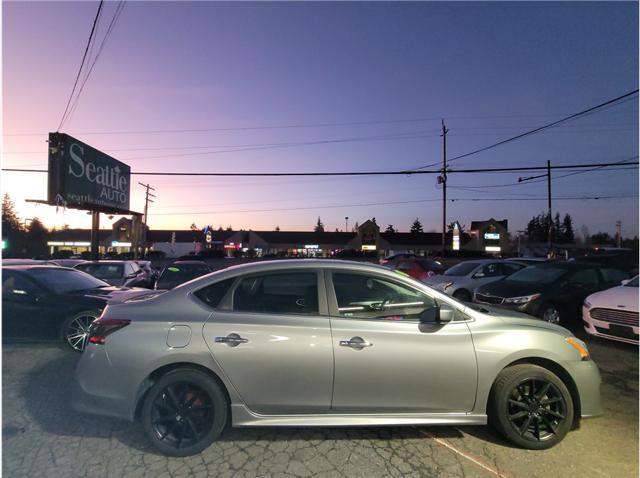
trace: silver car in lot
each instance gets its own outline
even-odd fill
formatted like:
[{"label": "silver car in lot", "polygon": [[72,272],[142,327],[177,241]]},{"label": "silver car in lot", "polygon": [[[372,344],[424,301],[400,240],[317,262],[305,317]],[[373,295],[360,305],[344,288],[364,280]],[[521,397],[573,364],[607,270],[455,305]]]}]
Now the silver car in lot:
[{"label": "silver car in lot", "polygon": [[166,455],[185,456],[201,452],[221,434],[225,426],[356,426],[460,424],[479,425],[489,422],[512,442],[524,448],[543,449],[556,445],[581,418],[601,414],[600,374],[585,345],[564,328],[509,311],[462,303],[411,278],[376,265],[344,261],[311,259],[295,261],[269,261],[235,266],[200,277],[161,294],[107,306],[101,317],[91,326],[89,342],[77,368],[72,404],[75,410],[140,421],[150,442]]},{"label": "silver car in lot", "polygon": [[461,301],[470,302],[472,299],[474,290],[478,287],[501,279],[525,267],[525,264],[514,261],[506,260],[486,259],[484,260],[473,260],[462,262],[448,269],[441,275],[434,276],[424,281],[430,286],[451,296]]}]

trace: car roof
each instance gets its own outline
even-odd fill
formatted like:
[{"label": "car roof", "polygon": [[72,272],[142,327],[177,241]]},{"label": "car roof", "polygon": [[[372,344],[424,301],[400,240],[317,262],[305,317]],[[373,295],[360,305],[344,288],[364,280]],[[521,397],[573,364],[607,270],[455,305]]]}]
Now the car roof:
[{"label": "car roof", "polygon": [[136,262],[132,260],[99,260],[97,261],[87,261],[79,264],[77,265],[94,264],[123,264],[125,263]]},{"label": "car roof", "polygon": [[74,270],[73,268],[63,267],[51,264],[31,264],[9,265],[4,265],[3,263],[2,267],[3,269],[18,270],[23,270],[46,269],[50,269],[61,270],[59,269],[68,270]]},{"label": "car roof", "polygon": [[197,265],[207,265],[206,262],[205,262],[201,260],[177,260],[171,263],[174,264],[178,264]]}]

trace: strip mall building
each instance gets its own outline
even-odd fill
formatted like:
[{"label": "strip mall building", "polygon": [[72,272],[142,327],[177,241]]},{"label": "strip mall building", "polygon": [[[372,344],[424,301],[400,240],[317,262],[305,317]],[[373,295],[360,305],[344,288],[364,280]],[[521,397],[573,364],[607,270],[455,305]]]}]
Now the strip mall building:
[{"label": "strip mall building", "polygon": [[[144,245],[148,250],[161,251],[169,257],[177,257],[206,249],[224,251],[225,255],[250,254],[258,257],[265,256],[331,257],[342,251],[366,251],[382,256],[406,251],[420,255],[431,255],[440,253],[442,237],[440,233],[424,233],[380,232],[379,225],[368,219],[354,232],[261,231],[218,231],[207,228],[203,230],[146,230]],[[447,233],[445,240],[447,250],[465,250],[498,253],[506,251],[508,246],[508,236],[507,221],[490,220],[486,221],[473,221],[470,231],[462,232],[456,222],[453,230]],[[111,230],[101,230],[99,236],[100,252],[131,252],[131,221],[125,217],[114,223]],[[54,230],[48,243],[52,254],[64,249],[79,253],[89,250],[90,230],[80,229]]]}]

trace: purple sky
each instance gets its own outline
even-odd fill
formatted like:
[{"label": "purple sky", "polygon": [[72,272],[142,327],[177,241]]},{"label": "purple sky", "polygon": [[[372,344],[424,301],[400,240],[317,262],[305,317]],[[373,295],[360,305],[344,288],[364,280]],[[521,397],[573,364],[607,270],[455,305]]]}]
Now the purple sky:
[{"label": "purple sky", "polygon": [[[448,153],[451,158],[631,91],[638,86],[638,3],[208,3],[128,2],[83,92],[74,115],[62,130],[131,165],[133,171],[309,171],[406,169],[441,160],[440,117],[444,117],[449,129]],[[344,228],[344,216],[350,216],[350,224],[375,216],[381,227],[391,224],[404,231],[419,216],[426,230],[440,230],[441,194],[433,176],[345,178],[179,178],[135,176],[133,183],[150,181],[157,189],[157,201],[150,209],[151,228],[188,228],[191,223],[238,228],[311,230],[319,215],[328,229]],[[98,2],[48,3],[4,2],[3,7],[3,75],[4,167],[46,167],[46,133],[57,127],[75,77]],[[565,126],[451,163],[451,168],[564,164],[621,161],[638,155],[638,96],[630,101]],[[576,229],[614,232],[615,220],[622,220],[624,236],[638,234],[638,170],[585,173],[553,181],[555,196],[595,196],[628,195],[632,198],[593,201],[555,200],[553,210],[573,215]],[[511,232],[523,228],[530,217],[546,209],[545,182],[479,190],[455,188],[515,183],[519,174],[450,175],[450,198],[496,198],[489,201],[448,203],[448,219],[466,224],[491,217],[509,219]],[[24,199],[46,197],[46,176],[41,174],[2,173],[2,189],[13,197],[23,217],[38,216],[51,226],[91,227],[86,213],[25,204]],[[92,132],[219,128],[405,120],[418,118],[431,120],[360,125],[154,134],[86,134]],[[345,139],[334,143],[250,150],[249,145]],[[100,42],[117,4],[106,4],[97,37]],[[143,210],[142,187],[132,187],[132,210]],[[420,200],[428,202],[364,206],[347,205]],[[379,138],[396,134],[407,138]]]}]

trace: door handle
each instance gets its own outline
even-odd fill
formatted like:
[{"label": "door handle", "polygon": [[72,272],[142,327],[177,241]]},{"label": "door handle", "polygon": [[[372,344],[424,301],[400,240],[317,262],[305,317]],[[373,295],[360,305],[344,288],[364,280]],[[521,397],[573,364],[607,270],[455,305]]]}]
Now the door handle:
[{"label": "door handle", "polygon": [[226,343],[228,346],[233,347],[237,346],[242,343],[247,343],[249,339],[243,338],[239,335],[235,333],[232,333],[226,336],[219,336],[214,339],[215,343]]},{"label": "door handle", "polygon": [[345,347],[349,347],[356,350],[360,350],[364,348],[373,346],[373,343],[366,341],[360,337],[356,336],[351,338],[350,340],[343,340],[339,341],[339,345]]}]

